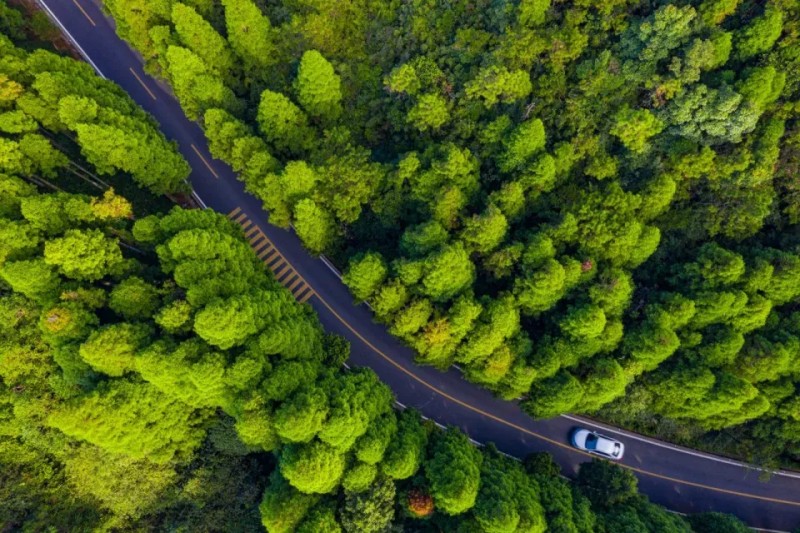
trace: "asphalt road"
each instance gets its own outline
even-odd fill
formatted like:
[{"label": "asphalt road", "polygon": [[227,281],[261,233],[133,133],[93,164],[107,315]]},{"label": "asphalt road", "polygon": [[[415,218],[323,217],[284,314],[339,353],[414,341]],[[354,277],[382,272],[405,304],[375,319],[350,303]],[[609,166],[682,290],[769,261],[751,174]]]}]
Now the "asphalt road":
[{"label": "asphalt road", "polygon": [[[344,335],[352,344],[351,365],[370,367],[389,385],[402,405],[416,408],[439,424],[458,426],[477,442],[494,442],[500,450],[520,458],[533,451],[549,451],[568,475],[573,475],[579,464],[590,457],[568,445],[568,434],[574,426],[598,427],[590,422],[566,416],[546,421],[532,421],[513,403],[496,399],[489,393],[463,380],[455,369],[445,373],[413,364],[413,352],[392,337],[383,326],[375,324],[367,307],[353,305],[352,298],[334,270],[322,260],[308,255],[294,234],[269,225],[259,201],[247,194],[229,166],[210,157],[204,136],[198,125],[188,120],[169,91],[142,71],[142,59],[117,37],[111,20],[105,16],[96,0],[39,0],[92,64],[104,76],[120,85],[157,120],[166,136],[178,143],[179,149],[192,166],[191,185],[208,208],[246,220],[247,229],[267,238],[281,254],[276,264],[291,274],[283,280],[304,288],[303,294],[295,293],[315,309],[326,329]],[[651,440],[612,428],[600,428],[626,443],[626,455],[621,464],[634,471],[639,479],[640,490],[652,500],[678,512],[720,511],[735,514],[753,527],[785,531],[800,526],[800,475],[786,472],[776,473],[766,483],[759,480],[760,472],[743,464]]]}]

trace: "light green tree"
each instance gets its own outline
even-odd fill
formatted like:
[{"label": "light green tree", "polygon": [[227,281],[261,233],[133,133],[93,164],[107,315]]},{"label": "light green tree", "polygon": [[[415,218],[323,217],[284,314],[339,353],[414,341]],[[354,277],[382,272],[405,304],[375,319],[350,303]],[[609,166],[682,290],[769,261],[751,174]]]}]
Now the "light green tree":
[{"label": "light green tree", "polygon": [[294,224],[296,232],[306,246],[312,253],[320,254],[326,251],[335,243],[339,232],[334,219],[328,211],[310,199],[303,199],[296,204],[294,210]]},{"label": "light green tree", "polygon": [[474,506],[478,493],[480,483],[482,458],[481,453],[472,444],[465,435],[455,428],[450,428],[434,440],[430,457],[425,466],[425,473],[437,508],[446,514],[453,515],[461,514]]},{"label": "light green tree", "polygon": [[329,120],[335,119],[342,113],[341,102],[342,95],[340,78],[335,72],[333,66],[316,50],[308,50],[302,56],[294,86],[298,101],[311,116],[320,117]]},{"label": "light green tree", "polygon": [[257,118],[261,131],[265,137],[275,148],[294,154],[300,153],[309,148],[314,136],[313,130],[309,127],[306,115],[290,100],[282,94],[268,90],[262,92]]},{"label": "light green tree", "polygon": [[120,273],[124,267],[124,259],[117,242],[108,238],[100,230],[68,230],[63,237],[47,241],[44,248],[44,259],[47,264],[57,267],[60,272],[70,278],[78,280],[95,281],[107,276]]},{"label": "light green tree", "polygon": [[175,2],[172,7],[171,17],[176,32],[182,43],[196,54],[211,71],[226,80],[230,80],[235,63],[234,58],[226,40],[192,7],[180,2]]},{"label": "light green tree", "polygon": [[313,441],[308,444],[295,444],[285,447],[282,451],[279,458],[280,473],[299,491],[308,494],[322,494],[332,492],[339,484],[345,470],[346,462],[346,457],[334,448],[318,441]]},{"label": "light green tree", "polygon": [[269,75],[269,69],[276,61],[276,48],[274,43],[275,35],[269,20],[252,0],[223,0],[228,41],[231,47],[244,63],[245,77],[252,77],[258,80],[265,80]]},{"label": "light green tree", "polygon": [[433,131],[437,131],[449,121],[450,115],[446,100],[439,94],[430,93],[419,96],[413,106],[409,111],[406,118],[407,122],[421,132]]}]

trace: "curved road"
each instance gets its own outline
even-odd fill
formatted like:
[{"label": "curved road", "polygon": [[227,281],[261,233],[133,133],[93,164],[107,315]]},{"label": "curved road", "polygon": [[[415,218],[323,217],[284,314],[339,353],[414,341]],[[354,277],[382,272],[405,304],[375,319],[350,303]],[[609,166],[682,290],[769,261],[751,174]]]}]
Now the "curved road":
[{"label": "curved road", "polygon": [[[570,476],[574,474],[579,464],[590,457],[568,445],[567,434],[576,425],[598,427],[590,422],[566,416],[546,421],[533,421],[515,404],[494,398],[491,394],[465,381],[455,369],[445,373],[413,364],[413,353],[373,321],[367,307],[352,305],[352,298],[332,267],[305,252],[295,234],[269,225],[259,201],[247,194],[229,166],[210,157],[204,136],[199,126],[186,118],[171,92],[142,71],[142,60],[115,33],[112,21],[105,16],[96,0],[38,0],[100,74],[118,83],[146,110],[153,115],[168,138],[175,140],[192,167],[191,183],[202,203],[241,222],[259,254],[301,301],[306,301],[316,310],[325,328],[348,338],[352,344],[351,364],[370,367],[391,387],[400,403],[415,407],[438,423],[458,426],[478,442],[494,442],[503,452],[520,457],[534,451],[548,451]],[[737,515],[753,527],[784,531],[800,526],[800,475],[781,471],[762,483],[759,470],[736,462],[658,442],[612,428],[600,428],[608,434],[620,436],[628,448],[622,465],[637,473],[640,489],[653,501],[679,512],[721,511]]]}]

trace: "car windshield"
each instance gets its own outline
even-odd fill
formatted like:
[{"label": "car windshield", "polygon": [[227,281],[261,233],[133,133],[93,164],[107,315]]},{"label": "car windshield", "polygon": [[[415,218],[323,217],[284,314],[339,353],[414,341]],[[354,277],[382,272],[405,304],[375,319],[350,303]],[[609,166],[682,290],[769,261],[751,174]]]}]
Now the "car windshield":
[{"label": "car windshield", "polygon": [[596,448],[597,443],[598,439],[596,435],[590,434],[586,439],[585,443],[585,447],[590,450],[595,450]]}]

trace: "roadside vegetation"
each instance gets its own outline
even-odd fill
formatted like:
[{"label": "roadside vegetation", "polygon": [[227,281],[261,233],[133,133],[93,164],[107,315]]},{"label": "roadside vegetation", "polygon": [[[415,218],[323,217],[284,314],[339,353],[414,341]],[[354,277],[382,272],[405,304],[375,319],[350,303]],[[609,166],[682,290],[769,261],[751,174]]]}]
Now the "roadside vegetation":
[{"label": "roadside vegetation", "polygon": [[[395,411],[392,393],[369,369],[343,369],[350,350],[344,339],[324,334],[310,306],[298,304],[257,259],[236,224],[208,210],[163,209],[163,194],[184,192],[188,165],[145,115],[118,87],[93,75],[85,64],[46,51],[14,46],[25,38],[25,21],[0,0],[0,340],[0,529],[7,531],[233,531],[378,533],[392,529],[405,531],[568,532],[657,531],[666,532],[745,531],[743,524],[730,517],[705,513],[684,520],[638,495],[634,474],[603,461],[587,463],[569,484],[547,454],[533,454],[520,463],[499,453],[490,445],[479,449],[457,428],[440,429],[413,410]],[[87,194],[77,185],[99,177],[135,183],[141,188],[134,202],[98,181]]]},{"label": "roadside vegetation", "polygon": [[292,224],[310,251],[327,254],[342,266],[355,300],[369,300],[378,319],[418,352],[418,363],[445,369],[457,362],[468,379],[509,400],[518,398],[533,417],[544,418],[567,412],[595,414],[615,423],[766,464],[795,464],[800,448],[796,385],[800,346],[800,277],[798,169],[800,58],[798,2],[791,0],[699,0],[674,2],[633,0],[465,2],[359,0],[346,2],[225,0],[161,1],[104,0],[122,35],[145,56],[150,70],[170,81],[187,114],[203,123],[214,156],[229,162],[279,226]]}]

